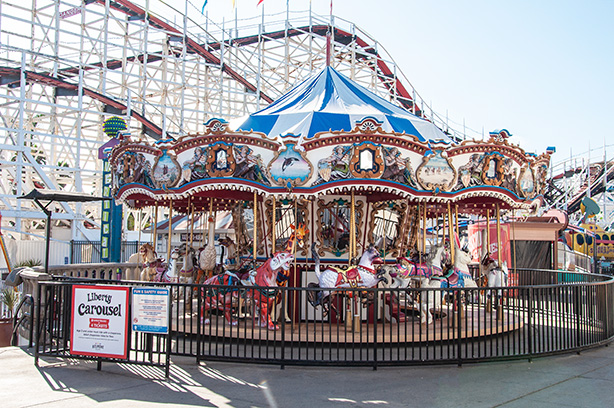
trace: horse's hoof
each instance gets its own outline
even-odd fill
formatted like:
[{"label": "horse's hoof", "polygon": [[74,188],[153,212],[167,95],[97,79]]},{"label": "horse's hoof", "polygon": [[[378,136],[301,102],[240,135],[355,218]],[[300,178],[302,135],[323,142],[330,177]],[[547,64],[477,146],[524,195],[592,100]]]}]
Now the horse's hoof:
[{"label": "horse's hoof", "polygon": [[274,331],[279,330],[279,326],[275,324],[269,324],[268,326],[268,330]]},{"label": "horse's hoof", "polygon": [[239,325],[238,324],[238,321],[236,320],[234,320],[230,322],[230,325],[235,326]]}]

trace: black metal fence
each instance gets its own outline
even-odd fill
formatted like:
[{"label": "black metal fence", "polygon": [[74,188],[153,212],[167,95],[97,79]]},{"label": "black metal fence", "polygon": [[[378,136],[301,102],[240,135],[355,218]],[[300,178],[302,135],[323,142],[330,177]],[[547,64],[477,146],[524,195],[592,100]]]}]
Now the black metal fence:
[{"label": "black metal fence", "polygon": [[[70,241],[70,264],[94,263],[98,263],[102,262],[101,257],[101,242],[83,241]],[[127,262],[130,256],[138,251],[139,241],[122,241],[121,248],[120,262]]]},{"label": "black metal fence", "polygon": [[[170,355],[192,356],[199,360],[241,361],[285,365],[354,365],[371,366],[455,363],[524,358],[578,350],[606,343],[614,337],[614,280],[607,276],[555,271],[518,270],[511,273],[511,286],[502,288],[424,289],[348,289],[325,298],[323,306],[314,309],[309,300],[318,299],[322,293],[316,288],[276,288],[238,287],[168,284],[172,292],[170,345],[166,337],[129,332],[129,363],[164,364],[166,347],[170,346]],[[70,288],[74,281],[41,283],[43,300],[39,323],[37,349],[39,355],[69,356]],[[265,310],[277,310],[277,327],[270,327]]]}]

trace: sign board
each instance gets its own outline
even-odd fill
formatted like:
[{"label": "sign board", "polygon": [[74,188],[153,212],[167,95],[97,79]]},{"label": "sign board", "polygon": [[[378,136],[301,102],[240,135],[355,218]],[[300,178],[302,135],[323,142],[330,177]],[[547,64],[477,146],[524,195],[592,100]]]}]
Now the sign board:
[{"label": "sign board", "polygon": [[153,287],[141,287],[132,289],[132,330],[142,332],[164,334],[168,334],[168,316],[169,314],[170,292],[168,288]]},{"label": "sign board", "polygon": [[[492,222],[489,226],[489,234],[486,231],[486,222],[479,222],[468,225],[468,232],[469,246],[473,261],[480,262],[484,253],[488,252],[495,261],[498,257],[497,232],[497,225]],[[511,267],[510,241],[510,224],[500,224],[501,248],[501,256],[502,262],[507,262],[508,267]],[[488,235],[491,241],[486,243]],[[487,245],[488,251],[482,246]]]},{"label": "sign board", "polygon": [[127,310],[129,299],[130,287],[86,285],[74,285],[72,289],[72,305],[70,345],[70,353],[79,355],[127,359],[127,343],[128,321]]}]

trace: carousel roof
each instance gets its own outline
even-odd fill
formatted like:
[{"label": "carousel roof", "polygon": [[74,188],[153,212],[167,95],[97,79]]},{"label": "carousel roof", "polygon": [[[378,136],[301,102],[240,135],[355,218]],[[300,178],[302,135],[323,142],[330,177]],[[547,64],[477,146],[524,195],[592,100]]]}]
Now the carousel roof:
[{"label": "carousel roof", "polygon": [[430,122],[416,116],[371,92],[330,67],[326,68],[302,82],[267,107],[249,116],[236,130],[263,132],[272,138],[279,137],[294,137],[304,141],[313,138],[316,133],[330,131],[351,131],[359,121],[367,117],[377,119],[384,131],[411,134],[416,136],[423,142],[431,140],[450,142],[450,140],[440,129]]}]

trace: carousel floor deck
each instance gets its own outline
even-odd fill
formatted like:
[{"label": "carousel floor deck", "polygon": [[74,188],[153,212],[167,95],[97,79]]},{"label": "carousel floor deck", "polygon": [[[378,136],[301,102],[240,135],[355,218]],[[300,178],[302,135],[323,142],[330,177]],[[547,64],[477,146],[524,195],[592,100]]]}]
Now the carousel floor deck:
[{"label": "carousel floor deck", "polygon": [[[229,325],[221,315],[212,315],[210,324],[200,324],[200,335],[209,338],[225,338],[229,340],[283,342],[295,342],[337,344],[360,343],[419,343],[481,337],[507,333],[523,328],[523,320],[515,313],[506,310],[501,319],[496,319],[495,314],[486,312],[482,309],[468,308],[458,327],[458,316],[453,312],[445,313],[429,325],[421,324],[419,316],[409,315],[404,322],[396,323],[385,322],[369,323],[364,321],[354,327],[347,326],[344,322],[337,323],[304,321],[299,323],[289,322],[279,325],[279,330],[273,331],[261,327],[251,317],[241,318],[236,326]],[[195,314],[173,319],[173,330],[188,335],[199,335],[197,318]]]}]

